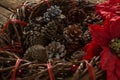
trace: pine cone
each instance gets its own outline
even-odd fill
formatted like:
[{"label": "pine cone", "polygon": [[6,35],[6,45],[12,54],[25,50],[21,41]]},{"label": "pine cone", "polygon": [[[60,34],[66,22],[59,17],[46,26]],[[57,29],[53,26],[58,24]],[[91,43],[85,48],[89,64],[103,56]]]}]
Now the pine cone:
[{"label": "pine cone", "polygon": [[73,24],[75,25],[69,25],[69,27],[65,28],[64,31],[64,36],[66,37],[66,41],[67,39],[69,43],[70,42],[74,43],[79,42],[82,38],[82,32],[81,28],[77,25]]},{"label": "pine cone", "polygon": [[68,22],[71,23],[81,23],[86,17],[86,13],[81,9],[73,9],[69,11],[68,14]]},{"label": "pine cone", "polygon": [[56,42],[55,41],[51,42],[47,47],[46,45],[46,51],[50,59],[53,59],[51,58],[55,59],[59,59],[64,58],[66,53],[65,46],[63,45],[59,42]]},{"label": "pine cone", "polygon": [[87,42],[91,41],[91,36],[89,30],[86,30],[83,34],[83,36],[82,36],[85,43],[89,43]]},{"label": "pine cone", "polygon": [[43,42],[41,38],[41,33],[40,32],[41,28],[40,24],[39,26],[34,25],[30,25],[24,28],[24,30],[23,35],[24,33],[24,38],[23,43],[25,50],[30,47],[35,45],[40,44],[41,44],[42,46]]},{"label": "pine cone", "polygon": [[43,63],[47,62],[48,58],[47,57],[46,50],[43,46],[39,45],[35,45],[27,49],[24,55],[24,59],[32,61],[37,61],[41,63]]},{"label": "pine cone", "polygon": [[50,22],[46,25],[44,26],[46,27],[42,27],[41,32],[43,38],[46,43],[47,44],[48,44],[53,40],[54,40],[57,34],[57,26],[53,20],[52,22]]},{"label": "pine cone", "polygon": [[91,24],[95,23],[96,24],[102,24],[103,22],[103,21],[102,17],[98,15],[95,13],[90,13],[92,14],[88,15],[84,21]]},{"label": "pine cone", "polygon": [[55,5],[53,6],[52,6],[46,10],[48,11],[46,13],[45,11],[43,18],[45,19],[43,20],[47,22],[54,18],[61,15],[62,11],[59,9],[61,8]]},{"label": "pine cone", "polygon": [[41,25],[39,24],[31,23],[29,24],[25,27],[24,28],[23,33],[26,34],[28,33],[26,32],[29,32],[31,30],[40,32],[41,28]]}]

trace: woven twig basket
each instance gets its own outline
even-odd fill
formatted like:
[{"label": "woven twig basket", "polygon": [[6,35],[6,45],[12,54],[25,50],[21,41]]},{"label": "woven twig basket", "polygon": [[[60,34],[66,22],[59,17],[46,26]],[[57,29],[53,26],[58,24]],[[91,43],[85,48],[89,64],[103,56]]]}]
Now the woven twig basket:
[{"label": "woven twig basket", "polygon": [[[31,47],[28,43],[27,47],[23,47],[27,45],[24,44],[26,38],[23,33],[24,32],[24,28],[22,24],[24,23],[24,26],[27,26],[33,24],[40,24],[40,27],[45,25],[48,23],[46,22],[37,22],[35,21],[36,17],[44,16],[44,14],[50,6],[55,5],[59,6],[62,11],[62,14],[66,15],[66,19],[67,18],[70,20],[66,20],[66,25],[69,26],[67,25],[82,23],[84,16],[86,16],[92,13],[94,13],[94,4],[93,4],[89,2],[85,2],[81,0],[76,0],[77,2],[73,2],[74,0],[50,0],[47,2],[43,0],[38,3],[32,3],[26,2],[20,6],[10,18],[10,20],[13,23],[7,24],[7,28],[5,30],[4,34],[6,34],[6,36],[9,36],[7,41],[6,39],[8,38],[3,39],[1,37],[1,41],[4,45],[9,45],[10,44],[14,42],[21,42],[22,46],[20,44],[19,46],[23,49],[23,53],[27,50],[27,48]],[[54,80],[55,77],[55,80],[90,80],[91,78],[90,74],[88,71],[89,68],[86,67],[86,63],[83,61],[77,61],[71,60],[67,61],[59,60],[51,61],[52,65],[52,69],[53,73],[51,72],[50,74],[49,69],[48,67],[47,69],[47,64],[41,64],[33,61],[29,61],[25,59],[21,62],[21,63],[17,70],[16,79],[13,77],[12,76],[12,80]],[[21,57],[23,57],[23,54],[20,54],[16,51],[14,53],[10,52],[2,51],[0,52],[1,56],[0,60],[5,60],[4,61],[4,63],[3,63],[0,61],[0,64],[2,64],[2,69],[0,69],[0,79],[5,80],[10,80],[14,67],[15,62]],[[96,80],[105,80],[105,74],[99,67],[99,57],[96,57],[92,59],[89,63],[93,66],[92,71],[95,71],[95,76]],[[78,11],[79,13],[80,11],[83,16],[79,15],[78,19],[76,19],[78,17],[75,17],[75,19],[76,20],[71,20],[74,19],[70,17],[74,16],[77,16],[75,15],[70,15],[75,13]],[[46,42],[44,40],[40,40],[38,44],[42,45],[43,44]],[[53,78],[53,76],[49,78],[49,77],[52,73],[54,76]],[[3,33],[1,35],[3,38]],[[74,71],[73,68],[76,68]],[[13,45],[11,46],[15,46],[17,45]],[[7,44],[6,44],[6,40],[7,42]],[[37,41],[32,41],[35,42]],[[6,76],[7,74],[7,78]]]}]

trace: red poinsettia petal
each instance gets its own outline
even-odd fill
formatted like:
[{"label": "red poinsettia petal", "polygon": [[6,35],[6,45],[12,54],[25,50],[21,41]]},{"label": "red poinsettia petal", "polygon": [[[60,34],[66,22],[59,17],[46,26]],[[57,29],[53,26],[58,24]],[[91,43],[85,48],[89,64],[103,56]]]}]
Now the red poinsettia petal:
[{"label": "red poinsettia petal", "polygon": [[[100,65],[103,70],[107,71],[107,80],[118,80],[117,77],[116,73],[115,75],[116,64],[118,60],[118,58],[112,53],[111,52],[109,48],[104,48],[101,54],[101,60]],[[119,60],[119,62],[120,62],[120,61]],[[120,73],[120,72],[119,71],[119,73]]]},{"label": "red poinsettia petal", "polygon": [[111,14],[112,12],[113,14],[115,10],[111,7],[113,7],[113,5],[110,5],[108,1],[106,1],[102,3],[96,5],[96,12],[100,15],[105,18],[106,16]]},{"label": "red poinsettia petal", "polygon": [[106,16],[110,15],[111,14],[116,14],[120,15],[120,7],[116,4],[120,2],[120,0],[108,0],[110,1],[106,1],[100,4],[97,4],[96,7],[96,12],[103,17],[106,18]]},{"label": "red poinsettia petal", "polygon": [[119,79],[120,77],[120,60],[118,59],[116,66],[116,74]]},{"label": "red poinsettia petal", "polygon": [[93,41],[92,42],[87,44],[84,48],[84,50],[86,53],[86,55],[82,58],[88,60],[89,60],[93,58],[95,56],[100,55],[98,54],[102,51],[101,50],[100,46]]},{"label": "red poinsettia petal", "polygon": [[109,29],[110,33],[111,38],[120,38],[120,16],[113,16],[115,17],[111,18],[109,27],[110,31]]},{"label": "red poinsettia petal", "polygon": [[109,2],[109,4],[114,5],[120,3],[120,0],[108,0]]},{"label": "red poinsettia petal", "polygon": [[103,27],[99,25],[93,24],[95,25],[91,25],[90,28],[90,32],[92,36],[93,41],[94,41],[100,45],[101,46],[107,46],[110,39],[110,37],[107,29],[105,28],[107,27]]}]

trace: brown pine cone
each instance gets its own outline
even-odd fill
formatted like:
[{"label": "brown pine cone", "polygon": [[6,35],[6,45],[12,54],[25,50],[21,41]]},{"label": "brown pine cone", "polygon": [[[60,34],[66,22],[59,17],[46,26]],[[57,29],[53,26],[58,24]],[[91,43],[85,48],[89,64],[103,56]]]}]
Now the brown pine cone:
[{"label": "brown pine cone", "polygon": [[31,30],[27,33],[29,34],[25,36],[24,45],[25,50],[26,49],[30,47],[35,45],[42,44],[41,36],[40,32],[36,31],[33,31]]},{"label": "brown pine cone", "polygon": [[56,23],[55,21],[52,21],[50,22],[46,25],[43,27],[42,26],[41,32],[43,41],[46,43],[45,46],[49,44],[50,42],[55,41],[60,41],[61,43],[64,42],[65,38],[64,40],[63,32],[64,28],[64,24],[60,23]]},{"label": "brown pine cone", "polygon": [[39,45],[35,45],[27,49],[24,55],[24,59],[32,61],[38,61],[40,63],[46,63],[48,59],[47,57],[46,50],[43,46]]},{"label": "brown pine cone", "polygon": [[57,33],[57,26],[54,21],[49,22],[47,25],[46,24],[43,28],[42,26],[41,33],[42,33],[44,38],[46,39],[44,40],[53,40],[55,37]]},{"label": "brown pine cone", "polygon": [[74,43],[79,42],[82,38],[82,31],[80,27],[78,25],[74,24],[75,25],[69,25],[69,27],[65,28],[63,34],[64,32],[64,35],[66,39],[67,41],[68,39],[68,42]]},{"label": "brown pine cone", "polygon": [[36,45],[40,44],[41,46],[43,43],[43,42],[41,38],[42,37],[40,32],[41,28],[41,26],[36,24],[30,24],[24,28],[23,35],[24,35],[23,38],[23,42],[24,48],[25,50],[30,47]]},{"label": "brown pine cone", "polygon": [[66,53],[65,46],[63,45],[59,42],[54,41],[52,42],[47,46],[46,47],[46,51],[48,55],[49,58],[52,59],[60,59],[65,57]]},{"label": "brown pine cone", "polygon": [[86,30],[83,34],[83,36],[82,36],[85,43],[89,43],[87,42],[91,41],[91,36],[89,30]]},{"label": "brown pine cone", "polygon": [[68,14],[68,22],[71,23],[81,23],[86,17],[86,13],[81,9],[73,9],[69,11]]},{"label": "brown pine cone", "polygon": [[92,12],[94,13],[89,14],[84,21],[91,24],[95,23],[96,24],[102,24],[103,22],[103,20],[101,16],[96,14],[97,13]]}]

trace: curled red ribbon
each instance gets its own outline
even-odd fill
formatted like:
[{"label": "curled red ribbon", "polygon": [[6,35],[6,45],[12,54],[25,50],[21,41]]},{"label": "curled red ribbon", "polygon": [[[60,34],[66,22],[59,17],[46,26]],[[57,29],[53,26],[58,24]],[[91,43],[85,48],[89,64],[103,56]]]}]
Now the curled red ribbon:
[{"label": "curled red ribbon", "polygon": [[94,69],[92,65],[89,63],[87,62],[89,61],[84,60],[86,64],[86,66],[90,75],[90,79],[92,80],[96,80],[95,75]]},{"label": "curled red ribbon", "polygon": [[6,51],[18,53],[23,53],[22,44],[23,43],[18,42],[14,42],[14,44],[4,46],[0,48],[0,51]]},{"label": "curled red ribbon", "polygon": [[55,79],[52,69],[52,68],[50,61],[47,65],[49,75],[50,79],[51,80],[55,80]]},{"label": "curled red ribbon", "polygon": [[46,3],[49,8],[51,6],[49,2],[47,1],[49,0],[45,0]]},{"label": "curled red ribbon", "polygon": [[16,73],[20,63],[22,60],[23,59],[17,59],[14,69],[11,80],[15,80]]},{"label": "curled red ribbon", "polygon": [[76,8],[75,0],[71,0],[72,2],[73,8]]},{"label": "curled red ribbon", "polygon": [[23,26],[26,26],[28,24],[25,22],[20,20],[14,19],[9,19],[3,27],[1,31],[0,30],[0,34],[1,34],[8,28],[9,24],[13,22],[13,23],[17,23]]},{"label": "curled red ribbon", "polygon": [[23,26],[26,26],[28,24],[26,22],[16,19],[10,19],[10,22],[17,23]]}]

